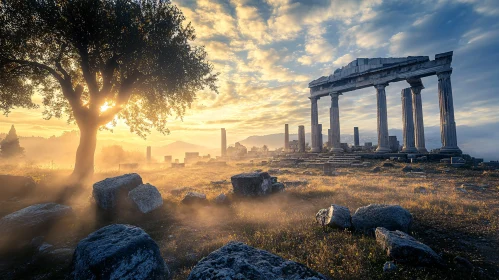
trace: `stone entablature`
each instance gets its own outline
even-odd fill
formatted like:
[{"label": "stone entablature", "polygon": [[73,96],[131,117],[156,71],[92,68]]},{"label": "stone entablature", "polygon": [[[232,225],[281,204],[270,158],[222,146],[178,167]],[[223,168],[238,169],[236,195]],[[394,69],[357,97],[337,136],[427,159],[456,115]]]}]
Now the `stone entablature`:
[{"label": "stone entablature", "polygon": [[[385,58],[363,59],[357,59],[353,61],[347,66],[336,70],[334,74],[327,77],[322,77],[309,83],[311,97],[321,97],[329,95],[331,93],[342,93],[372,86],[411,79],[415,79],[435,75],[439,72],[451,71],[452,51],[435,55],[435,60],[429,60],[429,56],[421,56],[402,58]],[[364,64],[367,60],[367,65]]]}]

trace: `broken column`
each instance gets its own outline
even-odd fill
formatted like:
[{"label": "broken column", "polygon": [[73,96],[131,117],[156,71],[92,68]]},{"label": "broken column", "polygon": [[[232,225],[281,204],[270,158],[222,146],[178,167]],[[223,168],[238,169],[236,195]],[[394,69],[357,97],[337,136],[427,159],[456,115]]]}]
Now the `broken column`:
[{"label": "broken column", "polygon": [[302,125],[300,125],[298,131],[298,140],[299,142],[298,147],[298,151],[302,153],[305,152],[305,127]]},{"label": "broken column", "polygon": [[284,139],[285,143],[284,144],[284,150],[285,152],[289,152],[289,129],[288,124],[285,124],[285,135]]},{"label": "broken column", "polygon": [[414,133],[414,126],[412,108],[412,103],[411,88],[406,88],[401,91],[402,112],[403,132],[403,145],[402,152],[409,153],[417,153],[418,151],[415,146]]},{"label": "broken column", "polygon": [[375,87],[377,91],[377,118],[378,126],[377,124],[378,132],[378,146],[376,150],[377,153],[386,153],[390,152],[389,137],[388,130],[387,113],[387,109],[385,88],[389,84],[376,84]]},{"label": "broken column", "polygon": [[225,128],[221,128],[221,156],[224,157],[227,155],[227,145],[226,136],[226,132]]},{"label": "broken column", "polygon": [[170,164],[172,163],[172,156],[170,155],[166,155],[168,156],[164,156],[164,162]]},{"label": "broken column", "polygon": [[441,72],[437,73],[438,79],[438,92],[440,109],[441,129],[441,136],[442,146],[440,149],[440,153],[462,153],[457,144],[456,126],[454,117],[454,113],[452,91],[450,76],[451,76],[452,70]]},{"label": "broken column", "polygon": [[358,147],[359,145],[360,147],[359,135],[359,131],[358,127],[354,127],[354,146]]},{"label": "broken column", "polygon": [[147,162],[151,162],[151,146],[147,146],[147,152],[146,154]]}]

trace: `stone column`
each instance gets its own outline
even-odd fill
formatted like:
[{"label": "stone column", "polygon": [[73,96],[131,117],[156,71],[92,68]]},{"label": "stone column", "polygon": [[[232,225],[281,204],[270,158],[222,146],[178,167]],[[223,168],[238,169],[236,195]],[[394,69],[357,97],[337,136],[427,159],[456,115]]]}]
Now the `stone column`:
[{"label": "stone column", "polygon": [[331,129],[328,129],[328,147],[332,147],[332,136]]},{"label": "stone column", "polygon": [[331,142],[332,152],[343,152],[343,149],[341,148],[340,139],[340,130],[339,107],[339,95],[341,95],[341,93],[331,93],[330,96],[331,96],[330,119],[331,138]]},{"label": "stone column", "polygon": [[226,132],[225,128],[221,128],[221,156],[224,157],[227,155],[227,147],[226,136]]},{"label": "stone column", "polygon": [[411,88],[406,88],[401,91],[402,111],[403,133],[403,145],[402,152],[409,153],[417,153],[418,151],[415,146],[414,132],[413,109],[412,103]]},{"label": "stone column", "polygon": [[424,126],[422,104],[421,91],[424,87],[421,82],[420,84],[414,86],[411,84],[412,97],[413,115],[414,126],[415,140],[415,145],[418,152],[423,153],[427,153],[427,150],[425,146]]},{"label": "stone column", "polygon": [[360,146],[359,131],[358,127],[354,127],[354,146],[356,147]]},{"label": "stone column", "polygon": [[462,152],[457,145],[456,124],[455,125],[453,102],[451,80],[450,78],[452,70],[443,72],[437,73],[438,79],[438,91],[440,111],[441,135],[442,146],[440,150],[441,153],[462,153]]},{"label": "stone column", "polygon": [[285,152],[289,152],[289,128],[288,124],[285,124],[285,133],[284,142],[285,140],[284,146],[284,150]]},{"label": "stone column", "polygon": [[323,144],[322,124],[317,124],[316,127],[316,141],[318,149],[318,152],[322,152]]},{"label": "stone column", "polygon": [[314,96],[308,98],[311,100],[311,144],[312,152],[320,152],[316,138],[317,140],[316,126],[318,123],[318,111],[317,102],[319,98],[317,97],[312,97]]},{"label": "stone column", "polygon": [[377,153],[386,153],[390,152],[389,139],[388,129],[387,114],[387,109],[385,88],[389,84],[379,84],[375,86],[377,93],[377,118],[378,140],[378,146],[376,150]]},{"label": "stone column", "polygon": [[298,129],[298,142],[299,140],[298,148],[299,152],[304,153],[305,151],[305,129],[303,125],[300,125]]}]

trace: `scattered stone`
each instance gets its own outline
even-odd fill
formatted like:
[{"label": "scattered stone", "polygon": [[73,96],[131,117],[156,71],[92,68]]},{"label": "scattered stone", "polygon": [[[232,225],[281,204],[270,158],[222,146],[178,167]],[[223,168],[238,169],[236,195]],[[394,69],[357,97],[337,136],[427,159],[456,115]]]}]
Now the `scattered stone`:
[{"label": "scattered stone", "polygon": [[0,197],[2,200],[11,198],[16,197],[20,197],[25,196],[32,191],[33,191],[36,186],[36,184],[31,177],[18,176],[10,175],[0,175]]},{"label": "scattered stone", "polygon": [[128,196],[142,213],[148,213],[158,208],[163,205],[163,201],[162,197],[160,193],[155,186],[153,186],[148,183],[140,185],[128,193]]},{"label": "scattered stone", "polygon": [[190,187],[180,187],[171,190],[170,193],[175,196],[179,196],[185,193],[193,191],[197,191],[197,189]]},{"label": "scattered stone", "polygon": [[[72,208],[68,206],[54,203],[46,203],[42,204],[38,204],[27,207],[10,214],[0,219],[0,246],[2,245],[10,247],[13,246],[21,246],[28,245],[34,237],[43,235],[51,229],[53,225],[70,217],[73,213]],[[15,244],[11,244],[11,240],[15,240]],[[40,243],[39,241],[33,241]],[[43,242],[43,237],[41,239]]]},{"label": "scattered stone", "polygon": [[233,186],[234,194],[242,196],[264,196],[273,193],[272,183],[272,179],[270,175],[266,172],[258,172],[256,173],[244,173],[236,175],[231,177],[231,181]]},{"label": "scattered stone", "polygon": [[394,272],[398,271],[398,268],[393,261],[389,261],[385,262],[385,263],[383,267],[383,272],[387,273]]},{"label": "scattered stone", "polygon": [[378,227],[383,227],[392,230],[400,230],[407,233],[412,222],[412,216],[410,212],[398,205],[371,204],[371,205],[358,208],[352,217],[352,223],[355,230],[368,234],[373,234],[375,229]]},{"label": "scattered stone", "polygon": [[72,266],[74,269],[71,275],[71,279],[168,279],[170,273],[162,257],[158,246],[150,236],[140,228],[135,226],[119,224],[113,224],[102,228],[92,233],[87,237],[79,242],[74,253]]},{"label": "scattered stone", "polygon": [[407,165],[403,168],[402,167],[402,172],[411,172],[413,169],[411,166]]},{"label": "scattered stone", "polygon": [[376,173],[381,172],[381,167],[378,166],[374,167],[371,171],[372,173]]},{"label": "scattered stone", "polygon": [[126,197],[131,190],[142,184],[142,179],[139,174],[134,173],[130,173],[115,177],[106,179],[96,183],[93,186],[93,196],[96,202],[99,207],[105,210],[110,210],[115,208],[119,204],[126,201]]},{"label": "scattered stone", "polygon": [[201,204],[205,204],[208,202],[205,194],[197,192],[188,192],[185,196],[181,202],[184,204],[197,204],[195,203]]},{"label": "scattered stone", "polygon": [[215,203],[221,205],[225,204],[229,204],[229,200],[227,196],[223,193],[221,193],[221,194],[217,196],[214,200]]},{"label": "scattered stone", "polygon": [[382,167],[394,167],[396,166],[392,163],[390,162],[384,162],[382,165]]},{"label": "scattered stone", "polygon": [[473,264],[467,259],[463,257],[459,256],[457,256],[453,260],[459,270],[470,273],[473,272],[474,268]]},{"label": "scattered stone", "polygon": [[253,279],[257,280],[276,279],[301,279],[314,280],[327,279],[325,276],[310,269],[302,264],[287,260],[263,250],[257,249],[240,242],[229,242],[228,244],[211,253],[196,264],[187,278],[193,280],[201,279],[205,280],[224,279]]},{"label": "scattered stone", "polygon": [[456,192],[467,193],[468,193],[464,188],[456,187],[455,190]]},{"label": "scattered stone", "polygon": [[419,187],[414,188],[414,193],[419,194],[428,194],[428,190],[424,187],[421,186]]},{"label": "scattered stone", "polygon": [[277,182],[275,183],[273,183],[271,189],[272,187],[272,193],[274,193],[281,192],[285,190],[285,185],[283,183]]},{"label": "scattered stone", "polygon": [[332,204],[329,208],[325,209],[321,209],[316,215],[316,221],[324,227],[326,226],[330,226],[335,228],[339,228],[343,229],[351,227],[351,217],[350,212],[348,208],[343,206]]},{"label": "scattered stone", "polygon": [[411,236],[399,230],[391,231],[383,227],[378,227],[375,232],[377,244],[380,244],[383,249],[387,251],[387,255],[399,263],[404,263],[418,265],[439,265],[443,264],[441,257],[437,254],[428,246],[418,241]]},{"label": "scattered stone", "polygon": [[412,172],[415,173],[422,173],[425,171],[421,168],[412,168]]}]

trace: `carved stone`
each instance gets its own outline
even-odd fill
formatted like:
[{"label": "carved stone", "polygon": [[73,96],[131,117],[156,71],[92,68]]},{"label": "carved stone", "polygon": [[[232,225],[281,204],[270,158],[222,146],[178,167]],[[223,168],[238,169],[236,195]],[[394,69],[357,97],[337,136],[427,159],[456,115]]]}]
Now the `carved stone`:
[{"label": "carved stone", "polygon": [[427,150],[425,146],[424,126],[422,105],[421,90],[425,88],[422,84],[420,78],[417,84],[411,83],[412,100],[413,112],[414,130],[415,136],[415,145],[418,152],[423,153],[427,153]]},{"label": "carved stone", "polygon": [[385,88],[388,84],[380,84],[375,86],[377,93],[377,124],[378,134],[378,146],[376,150],[377,153],[386,153],[390,152],[389,138],[388,129],[387,112],[386,97]]},{"label": "carved stone", "polygon": [[440,150],[441,153],[462,153],[457,144],[456,126],[454,118],[454,113],[452,91],[450,76],[452,71],[446,71],[437,73],[438,79],[438,91],[440,110],[441,131],[441,135],[442,147]]},{"label": "carved stone", "polygon": [[343,148],[341,148],[340,141],[340,131],[339,108],[339,101],[338,103],[340,93],[331,93],[331,99],[330,118],[331,140],[332,153],[333,152],[337,153],[340,152],[344,152]]},{"label": "carved stone", "polygon": [[411,88],[406,88],[401,91],[402,111],[403,133],[403,145],[402,152],[409,153],[417,153],[418,151],[415,146],[414,131],[414,127],[413,114],[412,110],[413,108],[412,103]]}]

